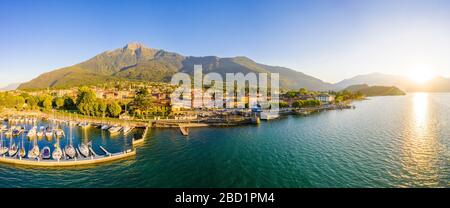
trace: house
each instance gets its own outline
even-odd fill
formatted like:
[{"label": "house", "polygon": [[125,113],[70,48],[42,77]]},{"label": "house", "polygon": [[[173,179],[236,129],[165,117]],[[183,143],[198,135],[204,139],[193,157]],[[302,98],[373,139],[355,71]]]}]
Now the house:
[{"label": "house", "polygon": [[316,96],[316,99],[322,102],[323,103],[329,103],[333,101],[334,101],[334,96],[328,94],[322,93],[324,94],[320,94]]}]

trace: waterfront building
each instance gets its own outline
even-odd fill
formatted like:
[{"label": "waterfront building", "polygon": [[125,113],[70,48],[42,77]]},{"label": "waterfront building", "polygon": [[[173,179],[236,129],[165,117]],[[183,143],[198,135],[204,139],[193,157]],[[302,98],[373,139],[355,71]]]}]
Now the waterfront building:
[{"label": "waterfront building", "polygon": [[333,101],[334,100],[334,96],[333,96],[329,94],[323,93],[318,95],[317,94],[316,99],[322,102],[323,103],[329,103]]}]

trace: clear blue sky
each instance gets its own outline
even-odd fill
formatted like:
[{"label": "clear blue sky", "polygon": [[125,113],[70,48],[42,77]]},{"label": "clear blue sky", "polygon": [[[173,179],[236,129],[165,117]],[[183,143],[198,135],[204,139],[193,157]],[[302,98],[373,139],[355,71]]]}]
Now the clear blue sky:
[{"label": "clear blue sky", "polygon": [[104,51],[121,47],[128,42],[135,41],[141,42],[148,46],[195,56],[214,55],[225,57],[243,55],[262,63],[289,67],[317,77],[329,82],[336,82],[355,75],[376,72],[396,74],[404,74],[412,68],[420,68],[434,71],[439,74],[446,75],[450,73],[450,1],[426,0],[421,1],[381,0],[355,0],[351,1],[325,0],[304,1],[224,0],[202,1],[198,0],[148,1],[87,1],[79,0],[39,1],[1,0],[0,5],[0,86],[13,82],[27,81],[44,72],[78,63]]}]

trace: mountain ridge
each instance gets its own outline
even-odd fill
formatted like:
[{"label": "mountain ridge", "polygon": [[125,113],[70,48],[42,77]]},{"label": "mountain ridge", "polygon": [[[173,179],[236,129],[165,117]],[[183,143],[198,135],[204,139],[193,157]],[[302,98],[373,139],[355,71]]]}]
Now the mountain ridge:
[{"label": "mountain ridge", "polygon": [[185,72],[193,75],[193,65],[202,64],[204,73],[212,72],[216,72],[222,75],[241,72],[245,74],[250,72],[261,73],[280,73],[280,87],[291,89],[305,88],[320,91],[332,89],[332,84],[323,81],[319,79],[295,70],[283,67],[265,65],[254,61],[244,56],[229,57],[223,58],[215,56],[185,56],[180,54],[159,49],[147,48],[143,44],[132,42],[120,48],[103,52],[83,62],[70,66],[54,70],[43,74],[28,82],[21,84],[18,88],[24,90],[31,89],[60,88],[72,86],[77,86],[105,81],[124,80],[160,81],[164,82],[168,82],[173,74],[180,72]]},{"label": "mountain ridge", "polygon": [[357,85],[366,84],[372,86],[395,86],[404,91],[411,92],[418,91],[441,92],[450,92],[450,79],[442,77],[437,77],[421,85],[412,81],[406,77],[397,75],[392,75],[380,73],[374,73],[359,75],[346,79],[334,84],[330,83],[296,70],[285,67],[277,66],[272,66],[256,62],[249,58],[244,56],[228,57],[223,58],[216,56],[185,56],[181,54],[160,49],[148,48],[143,44],[136,42],[131,42],[122,47],[103,52],[83,62],[70,66],[61,68],[48,72],[42,74],[30,81],[22,84],[17,88],[24,90],[32,89],[63,88],[75,86],[88,85],[104,82],[125,80],[163,82],[169,82],[172,75],[178,72],[185,72],[193,75],[194,65],[201,64],[203,67],[203,73],[216,72],[224,76],[227,73],[236,73],[241,72],[245,74],[250,72],[259,73],[280,73],[280,87],[287,89],[295,89],[304,88],[315,91],[339,91],[353,85]]}]

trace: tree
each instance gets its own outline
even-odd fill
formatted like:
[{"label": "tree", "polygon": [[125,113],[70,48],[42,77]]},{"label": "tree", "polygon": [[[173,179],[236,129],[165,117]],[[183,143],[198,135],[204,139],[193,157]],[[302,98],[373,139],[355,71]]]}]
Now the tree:
[{"label": "tree", "polygon": [[52,98],[50,97],[46,97],[43,101],[43,107],[45,110],[49,110],[52,109]]},{"label": "tree", "polygon": [[299,108],[303,107],[304,103],[304,101],[300,100],[298,100],[293,103],[293,107],[298,108]]},{"label": "tree", "polygon": [[29,96],[26,100],[27,105],[30,110],[34,110],[38,108],[39,99],[37,97],[33,96]]},{"label": "tree", "polygon": [[72,98],[68,96],[64,96],[64,109],[67,110],[76,110],[76,108],[77,108],[75,103],[73,99]]},{"label": "tree", "polygon": [[307,95],[309,93],[308,90],[307,90],[304,88],[300,88],[299,91],[300,94],[303,95]]},{"label": "tree", "polygon": [[120,114],[122,110],[121,106],[116,102],[114,102],[109,104],[108,105],[108,111],[111,117],[118,117]]},{"label": "tree", "polygon": [[65,101],[62,97],[59,97],[55,98],[55,104],[57,109],[62,109],[64,107]]},{"label": "tree", "polygon": [[85,86],[79,88],[77,98],[76,105],[80,113],[84,115],[95,115],[96,108],[95,103],[96,105],[96,96],[94,92],[89,88]]},{"label": "tree", "polygon": [[135,110],[136,112],[138,110],[142,112],[153,111],[154,105],[154,101],[150,94],[146,88],[140,88],[136,93],[136,95],[132,102],[131,101],[129,105],[131,114],[135,114]]},{"label": "tree", "polygon": [[16,96],[15,99],[15,105],[16,109],[21,110],[22,110],[25,103],[25,99],[21,96]]},{"label": "tree", "polygon": [[102,117],[105,117],[106,115],[107,107],[108,107],[106,102],[103,101],[99,101],[98,106],[98,111],[102,113]]},{"label": "tree", "polygon": [[290,105],[286,102],[279,102],[279,107],[282,108],[288,108],[289,106]]}]

